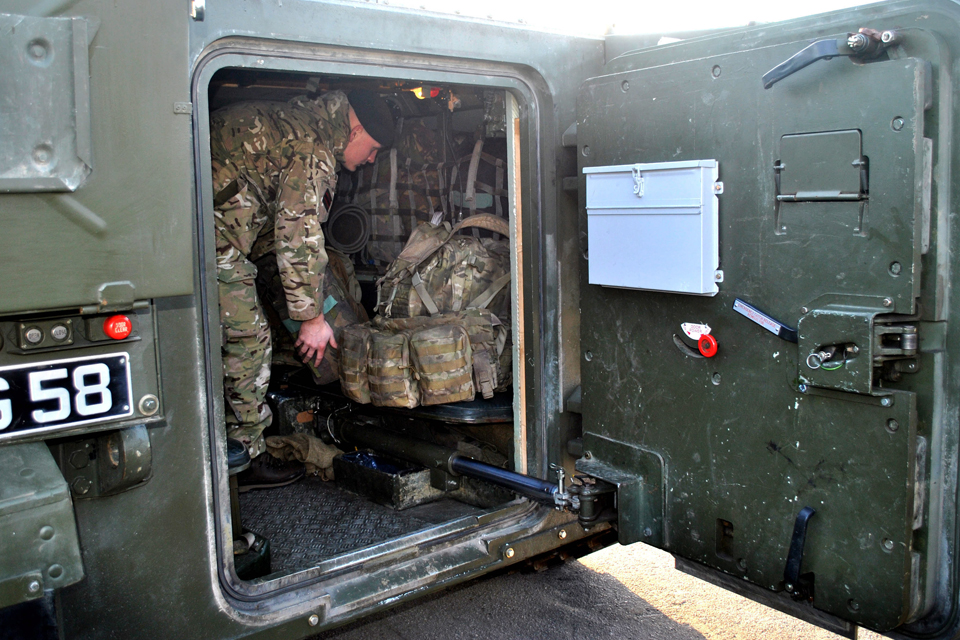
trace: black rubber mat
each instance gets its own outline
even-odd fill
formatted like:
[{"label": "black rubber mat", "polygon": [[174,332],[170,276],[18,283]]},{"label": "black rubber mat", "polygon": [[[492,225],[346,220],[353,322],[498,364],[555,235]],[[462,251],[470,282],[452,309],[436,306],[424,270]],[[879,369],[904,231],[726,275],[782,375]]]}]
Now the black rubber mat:
[{"label": "black rubber mat", "polygon": [[249,491],[240,495],[241,521],[245,529],[256,532],[270,540],[272,551],[271,572],[290,572],[309,568],[321,560],[387,540],[462,516],[480,513],[484,511],[452,500],[444,500],[402,511],[396,511],[340,489],[334,482],[326,482],[314,477],[308,477],[294,484],[274,489]]}]

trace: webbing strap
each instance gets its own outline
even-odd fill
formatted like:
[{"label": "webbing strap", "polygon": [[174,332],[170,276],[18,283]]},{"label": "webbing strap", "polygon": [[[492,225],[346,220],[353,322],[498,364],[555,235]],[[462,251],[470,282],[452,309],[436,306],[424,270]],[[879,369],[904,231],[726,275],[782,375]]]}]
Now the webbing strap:
[{"label": "webbing strap", "polygon": [[376,200],[377,190],[374,185],[376,184],[379,168],[380,161],[382,156],[378,154],[376,158],[373,166],[371,183],[371,187],[369,191],[370,197],[370,206],[371,210],[377,209],[377,205]]},{"label": "webbing strap", "polygon": [[505,347],[508,334],[506,330],[502,330],[497,332],[496,341],[496,346],[498,357],[502,355]]},{"label": "webbing strap", "polygon": [[411,229],[415,229],[418,223],[415,212],[417,208],[415,197],[415,188],[413,174],[411,168],[412,159],[408,157],[405,162],[405,166],[409,188],[407,189],[410,211],[409,215],[410,219]]},{"label": "webbing strap", "polygon": [[390,209],[398,209],[399,207],[397,188],[397,151],[395,148],[390,150],[390,171],[389,202]]},{"label": "webbing strap", "polygon": [[481,349],[473,352],[473,365],[475,380],[476,384],[484,399],[489,399],[493,397],[496,380],[495,370],[491,361],[489,354],[486,350]]},{"label": "webbing strap", "polygon": [[503,287],[510,282],[511,274],[508,272],[498,278],[483,292],[467,305],[466,309],[472,309],[476,308],[481,309],[486,308],[490,303],[503,288]]},{"label": "webbing strap", "polygon": [[[433,214],[436,210],[436,208],[433,197],[429,177],[427,171],[429,165],[424,164],[422,168],[422,172],[425,188],[424,194],[428,201],[428,205],[430,209],[430,213]],[[442,191],[438,190],[438,194]]]},{"label": "webbing strap", "polygon": [[466,191],[463,197],[463,202],[468,205],[472,216],[476,210],[476,188],[475,184],[479,167],[483,144],[482,138],[476,142],[471,158],[468,171]]},{"label": "webbing strap", "polygon": [[441,205],[445,216],[449,215],[449,211],[446,193],[446,187],[444,179],[444,163],[440,162],[437,166]]},{"label": "webbing strap", "polygon": [[419,296],[424,305],[431,316],[436,315],[440,310],[428,292],[420,275],[418,272],[414,272],[411,281],[414,289]]}]

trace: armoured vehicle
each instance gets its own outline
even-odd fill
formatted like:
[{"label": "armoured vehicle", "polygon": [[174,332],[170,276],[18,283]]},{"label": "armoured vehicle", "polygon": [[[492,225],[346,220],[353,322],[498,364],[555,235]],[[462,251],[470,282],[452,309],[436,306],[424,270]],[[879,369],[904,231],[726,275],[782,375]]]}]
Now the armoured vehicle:
[{"label": "armoured vehicle", "polygon": [[[571,37],[505,24],[353,2],[6,0],[0,20],[0,222],[0,614],[6,634],[62,638],[302,637],[491,571],[553,552],[578,553],[615,542],[652,544],[674,554],[679,568],[852,638],[859,626],[910,638],[955,637],[960,631],[957,500],[960,373],[955,217],[953,124],[960,113],[953,72],[960,60],[960,5],[944,0],[903,0],[788,22],[707,33],[660,45],[650,36]],[[512,392],[466,405],[409,410],[362,407],[296,373],[276,377],[277,433],[309,433],[359,453],[341,457],[333,483],[310,477],[285,489],[237,494],[231,490],[222,400],[209,138],[209,112],[230,102],[354,88],[374,89],[394,102],[399,116],[437,136],[433,175],[448,178],[426,194],[448,220],[474,205],[508,221],[511,264]],[[337,198],[362,207],[353,222],[409,231],[417,218],[401,201],[358,204],[359,177],[344,175]],[[358,278],[368,291],[385,263],[374,254],[404,239],[377,226],[352,249]],[[488,179],[461,162],[478,140],[489,146]],[[393,162],[386,173],[400,186],[425,167]]]}]

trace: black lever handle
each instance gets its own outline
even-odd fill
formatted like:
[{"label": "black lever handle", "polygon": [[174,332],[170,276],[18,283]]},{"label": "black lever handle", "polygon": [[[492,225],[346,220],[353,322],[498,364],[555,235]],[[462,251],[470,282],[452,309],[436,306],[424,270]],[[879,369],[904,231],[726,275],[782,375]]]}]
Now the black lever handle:
[{"label": "black lever handle", "polygon": [[792,594],[796,593],[800,584],[800,573],[804,550],[808,524],[810,519],[816,512],[813,508],[806,506],[797,515],[784,573],[785,590]]},{"label": "black lever handle", "polygon": [[846,38],[841,40],[835,39],[827,39],[814,42],[791,57],[764,74],[762,78],[764,89],[769,89],[777,82],[821,59],[828,59],[842,55],[850,56],[855,53],[849,46]]},{"label": "black lever handle", "polygon": [[856,33],[850,33],[846,38],[819,40],[809,45],[769,71],[762,78],[764,89],[768,89],[781,80],[821,59],[830,59],[837,56],[854,56],[860,59],[872,59],[877,57],[887,48],[899,44],[901,37],[897,31],[889,30],[881,32],[871,28],[862,28]]}]

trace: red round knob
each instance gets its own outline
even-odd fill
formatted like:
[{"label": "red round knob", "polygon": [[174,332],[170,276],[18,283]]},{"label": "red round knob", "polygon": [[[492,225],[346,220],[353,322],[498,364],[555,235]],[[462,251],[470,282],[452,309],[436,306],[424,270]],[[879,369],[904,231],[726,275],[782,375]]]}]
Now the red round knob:
[{"label": "red round knob", "polygon": [[703,356],[709,358],[715,356],[718,350],[718,344],[716,339],[710,334],[706,334],[701,336],[698,342],[698,349]]},{"label": "red round knob", "polygon": [[104,323],[103,328],[105,334],[109,337],[116,340],[122,340],[128,337],[132,331],[132,324],[129,318],[124,315],[117,315],[109,317]]}]

